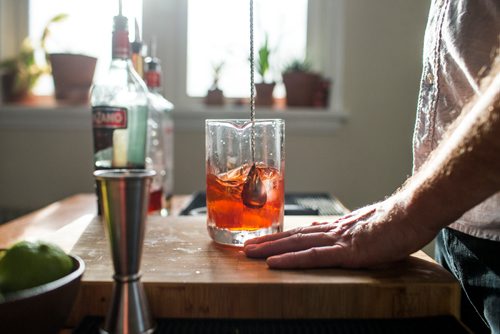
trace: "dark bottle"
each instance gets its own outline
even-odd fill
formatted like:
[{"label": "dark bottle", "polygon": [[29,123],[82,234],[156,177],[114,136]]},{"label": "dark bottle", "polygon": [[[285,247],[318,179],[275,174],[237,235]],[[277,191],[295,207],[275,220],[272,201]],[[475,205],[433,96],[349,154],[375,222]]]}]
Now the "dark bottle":
[{"label": "dark bottle", "polygon": [[130,44],[131,46],[131,60],[134,67],[134,68],[140,77],[143,78],[144,76],[143,62],[144,62],[143,58],[143,54],[144,46],[141,40],[140,33],[139,25],[138,24],[137,19],[135,19],[135,40]]},{"label": "dark bottle", "polygon": [[148,123],[148,143],[147,150],[146,167],[155,171],[156,175],[153,179],[151,187],[149,206],[149,212],[158,212],[163,215],[167,215],[170,208],[170,201],[173,191],[173,147],[174,131],[172,115],[173,105],[161,95],[161,71],[159,59],[154,56],[155,48],[154,42],[151,48],[152,56],[145,59],[145,78],[149,91],[148,96],[150,109]]}]

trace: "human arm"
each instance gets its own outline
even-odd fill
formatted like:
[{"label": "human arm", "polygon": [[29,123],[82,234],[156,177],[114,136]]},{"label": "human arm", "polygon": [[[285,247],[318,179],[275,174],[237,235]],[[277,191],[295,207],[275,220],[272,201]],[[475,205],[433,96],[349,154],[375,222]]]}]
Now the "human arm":
[{"label": "human arm", "polygon": [[302,228],[249,240],[244,247],[248,257],[267,258],[268,265],[272,268],[300,268],[337,266],[342,267],[366,267],[402,259],[431,241],[441,228],[450,224],[468,210],[500,190],[500,113],[499,106],[500,84],[500,62],[498,56],[489,75],[482,83],[482,94],[478,94],[462,111],[461,115],[450,128],[439,146],[417,173],[409,179],[401,189],[383,201],[356,211],[334,222]]}]

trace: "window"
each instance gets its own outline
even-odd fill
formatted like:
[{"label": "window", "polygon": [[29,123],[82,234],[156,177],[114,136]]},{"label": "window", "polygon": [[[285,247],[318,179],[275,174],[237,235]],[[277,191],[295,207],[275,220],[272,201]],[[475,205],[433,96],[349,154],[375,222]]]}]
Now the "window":
[{"label": "window", "polygon": [[[154,35],[157,39],[157,56],[161,59],[164,76],[163,89],[166,97],[174,102],[177,110],[197,108],[212,81],[211,66],[224,58],[226,64],[221,82],[226,96],[248,96],[248,0],[138,0],[123,0],[124,15],[128,15],[130,24],[136,16],[143,26],[143,40],[148,43]],[[300,57],[305,54],[315,69],[332,81],[330,110],[342,111],[343,81],[343,26],[344,0],[254,0],[255,50],[261,44],[264,35],[268,32],[271,47],[276,49],[272,80],[278,80],[281,69],[291,58]],[[0,1],[0,32],[2,36],[0,43],[0,57],[6,57],[13,53],[27,32],[37,41],[40,36],[40,31],[49,18],[60,12],[67,12],[71,15],[67,21],[54,25],[53,34],[48,42],[49,50],[53,52],[80,52],[84,49],[87,54],[99,57],[96,78],[107,69],[110,56],[112,18],[117,12],[117,0],[17,0],[19,1]],[[12,31],[12,23],[16,27],[13,34],[6,35],[6,31]],[[130,29],[130,37],[134,39],[134,29]],[[225,39],[216,38],[222,33]],[[216,15],[222,15],[224,19],[218,19]],[[208,41],[209,36],[214,42]]]},{"label": "window", "polygon": [[[222,87],[226,96],[248,96],[249,74],[248,54],[249,36],[248,0],[146,0],[144,4],[144,35],[146,40],[153,35],[157,37],[158,45],[157,55],[161,59],[164,76],[164,94],[175,104],[177,109],[199,109],[202,104],[202,99],[212,82],[211,67],[223,58],[227,63],[220,81],[227,80]],[[313,68],[332,80],[332,85],[330,109],[339,112],[342,108],[343,24],[344,0],[254,0],[255,50],[263,40],[263,35],[268,31],[271,46],[279,50],[274,70],[274,80],[280,80],[279,75],[281,68],[292,58],[305,54],[312,64]],[[220,40],[216,38],[222,34],[226,38],[232,35],[233,39]],[[291,36],[297,40],[289,42]],[[290,20],[296,26],[291,28]],[[207,42],[208,37],[214,42]]]},{"label": "window", "polygon": [[[213,80],[213,67],[223,64],[219,85],[226,97],[248,97],[250,77],[249,68],[249,0],[189,0],[188,5],[187,88],[187,95],[193,97],[204,97]],[[271,67],[268,81],[279,81],[282,67],[293,59],[304,59],[306,51],[307,15],[307,0],[255,0],[254,5],[254,54],[257,59],[258,49],[264,42],[266,34],[271,51]],[[256,82],[260,80],[256,72]]]},{"label": "window", "polygon": [[[32,41],[39,42],[43,29],[49,20],[56,15],[63,13],[68,14],[68,18],[61,22],[55,23],[51,28],[51,34],[46,46],[47,50],[52,53],[79,53],[95,57],[99,59],[96,70],[95,79],[97,79],[107,71],[111,57],[111,40],[113,18],[118,12],[118,1],[86,0],[29,0],[29,36]],[[130,37],[135,39],[134,19],[138,20],[139,27],[142,27],[142,1],[123,0],[123,15],[127,16],[129,20]],[[34,91],[40,95],[51,94],[53,90],[51,76],[42,77]],[[44,62],[44,55],[40,52],[37,56],[37,61]]]}]

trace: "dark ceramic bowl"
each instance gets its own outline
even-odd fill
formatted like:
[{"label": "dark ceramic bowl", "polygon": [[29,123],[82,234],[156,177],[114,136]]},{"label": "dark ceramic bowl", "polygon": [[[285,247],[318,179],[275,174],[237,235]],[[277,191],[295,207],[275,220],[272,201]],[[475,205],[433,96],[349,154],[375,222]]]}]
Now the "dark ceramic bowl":
[{"label": "dark ceramic bowl", "polygon": [[64,325],[70,313],[77,294],[81,278],[83,274],[85,267],[83,260],[76,256],[70,255],[73,262],[73,269],[71,273],[57,280],[32,288],[19,291],[4,295],[5,300],[0,301],[0,332],[5,334],[16,333],[29,333],[52,334],[57,333]]}]

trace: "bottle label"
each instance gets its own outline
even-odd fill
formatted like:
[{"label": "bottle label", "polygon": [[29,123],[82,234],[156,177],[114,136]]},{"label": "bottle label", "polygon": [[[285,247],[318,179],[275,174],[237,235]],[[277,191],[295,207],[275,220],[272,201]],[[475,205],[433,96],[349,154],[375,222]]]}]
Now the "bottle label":
[{"label": "bottle label", "polygon": [[92,112],[93,126],[94,129],[127,129],[127,109],[119,107],[97,106],[92,108]]},{"label": "bottle label", "polygon": [[146,105],[140,106],[130,106],[129,108],[105,106],[96,106],[92,108],[92,115],[94,146],[94,158],[95,168],[99,169],[104,168],[128,168],[143,169],[145,165],[145,156],[147,132],[147,128],[148,110]]},{"label": "bottle label", "polygon": [[120,107],[100,106],[96,106],[92,108],[92,119],[94,143],[94,160],[96,169],[118,167],[123,168],[127,166],[127,158],[126,154],[127,150],[128,116],[128,112],[127,108]]}]

